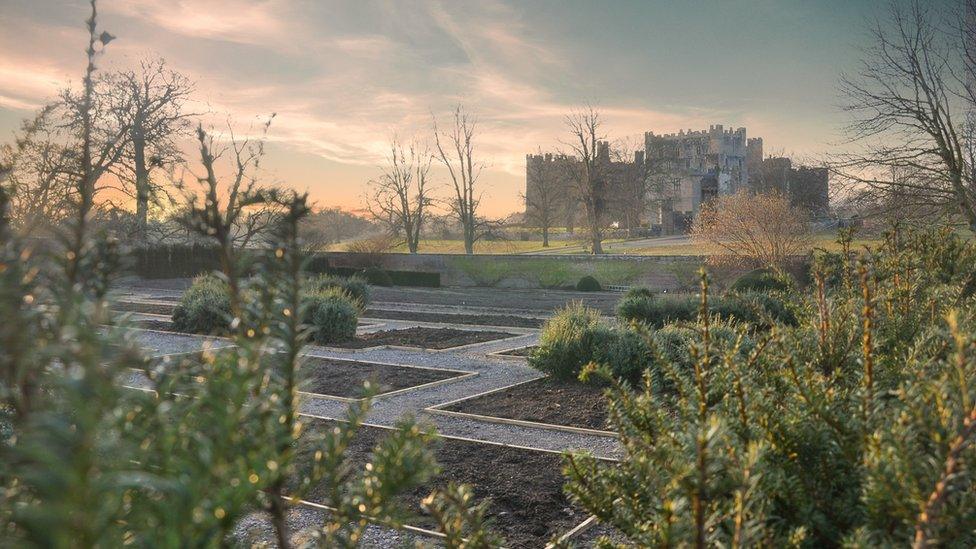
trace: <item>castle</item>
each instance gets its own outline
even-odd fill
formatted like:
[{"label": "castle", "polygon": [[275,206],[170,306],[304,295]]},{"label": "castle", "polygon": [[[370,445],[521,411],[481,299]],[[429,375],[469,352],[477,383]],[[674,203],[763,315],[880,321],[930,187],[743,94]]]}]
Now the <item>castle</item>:
[{"label": "castle", "polygon": [[[597,150],[597,163],[600,168],[601,215],[606,225],[631,230],[642,227],[668,234],[686,232],[703,203],[717,196],[731,194],[743,189],[755,192],[779,192],[789,197],[794,204],[819,214],[828,208],[828,174],[825,168],[794,168],[789,158],[763,158],[763,138],[748,138],[746,128],[726,129],[721,125],[711,125],[708,130],[688,131],[660,135],[645,132],[643,150],[634,151],[632,159],[612,159],[609,144],[601,141]],[[560,198],[551,204],[558,212],[553,218],[571,230],[579,221],[579,203],[574,182],[574,172],[580,163],[576,158],[564,155],[545,154],[526,156],[526,217],[530,222],[539,217],[537,209],[547,195]]]}]

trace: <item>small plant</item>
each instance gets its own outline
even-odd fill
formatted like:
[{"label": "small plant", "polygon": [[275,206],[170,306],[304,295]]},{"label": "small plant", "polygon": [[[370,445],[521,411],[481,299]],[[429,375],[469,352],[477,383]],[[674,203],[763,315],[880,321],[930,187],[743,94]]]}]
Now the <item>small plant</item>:
[{"label": "small plant", "polygon": [[305,321],[313,327],[313,337],[316,342],[322,344],[336,343],[354,338],[358,320],[358,307],[355,299],[343,290],[333,287],[306,295],[303,300],[306,313]]},{"label": "small plant", "polygon": [[624,299],[641,297],[642,298],[652,298],[656,295],[654,291],[646,287],[640,286],[632,286],[625,292],[623,297]]},{"label": "small plant", "polygon": [[694,299],[689,297],[656,297],[638,294],[626,296],[618,303],[617,310],[618,317],[625,322],[638,322],[653,328],[659,328],[671,322],[690,321],[696,318],[698,308]]},{"label": "small plant", "polygon": [[530,366],[559,379],[575,379],[587,363],[596,362],[606,365],[614,375],[633,383],[640,379],[650,360],[650,351],[641,334],[629,329],[613,328],[601,322],[599,311],[584,306],[578,302],[569,305],[560,311],[544,325],[538,346],[529,357],[528,362]]},{"label": "small plant", "polygon": [[588,336],[590,358],[593,362],[604,365],[608,368],[614,378],[625,380],[631,384],[639,383],[651,360],[651,352],[645,339],[645,334],[632,329],[623,328],[619,329],[601,325],[592,331]]},{"label": "small plant", "polygon": [[528,361],[530,366],[556,378],[565,379],[573,379],[578,375],[582,367],[590,361],[591,334],[600,326],[600,314],[598,310],[586,307],[580,302],[574,302],[557,312],[543,327],[538,347]]},{"label": "small plant", "polygon": [[331,275],[320,275],[316,277],[308,279],[305,284],[306,292],[311,293],[334,288],[337,288],[347,293],[356,303],[360,310],[364,310],[370,301],[371,295],[368,283],[364,277],[356,275],[349,277],[343,277]]},{"label": "small plant", "polygon": [[369,283],[377,286],[390,287],[394,285],[392,278],[388,272],[378,267],[368,267],[361,272],[361,276]]},{"label": "small plant", "polygon": [[588,275],[583,277],[576,283],[576,291],[601,291],[602,287],[598,281],[593,277]]},{"label": "small plant", "polygon": [[199,276],[193,280],[191,286],[181,297],[172,315],[173,328],[177,330],[192,333],[215,334],[227,333],[231,317],[231,307],[227,284],[216,276],[207,274]]}]

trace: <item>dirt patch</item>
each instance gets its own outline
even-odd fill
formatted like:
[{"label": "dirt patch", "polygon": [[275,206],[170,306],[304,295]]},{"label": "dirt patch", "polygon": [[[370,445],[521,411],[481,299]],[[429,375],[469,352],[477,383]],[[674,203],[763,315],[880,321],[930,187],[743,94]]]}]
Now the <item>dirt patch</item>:
[{"label": "dirt patch", "polygon": [[529,421],[581,428],[606,430],[607,413],[607,404],[601,388],[572,381],[560,381],[549,378],[543,378],[458,403],[443,409],[453,411],[510,419]]},{"label": "dirt patch", "polygon": [[151,303],[128,301],[118,301],[111,306],[112,310],[124,312],[132,312],[150,314],[171,315],[176,307],[176,303]]},{"label": "dirt patch", "polygon": [[304,357],[300,371],[303,381],[302,390],[314,393],[349,398],[358,398],[362,396],[364,382],[370,381],[379,385],[378,394],[385,393],[460,376],[460,373],[433,369],[404,367],[374,363],[348,361],[317,357]]},{"label": "dirt patch", "polygon": [[514,334],[488,331],[459,330],[451,328],[440,328],[414,327],[405,329],[380,331],[356,336],[355,339],[329,345],[335,347],[357,349],[387,345],[413,347],[432,349],[447,349],[464,345],[485,342],[514,336]]},{"label": "dirt patch", "polygon": [[130,322],[130,325],[137,328],[173,332],[174,330],[172,321],[159,319],[136,319]]},{"label": "dirt patch", "polygon": [[[492,519],[494,529],[504,536],[507,548],[542,547],[555,535],[561,535],[583,521],[588,516],[584,512],[573,507],[562,491],[561,458],[558,454],[448,439],[442,439],[434,443],[433,450],[442,472],[423,485],[402,495],[403,504],[419,516],[407,524],[434,529],[434,522],[421,514],[419,502],[436,487],[445,487],[449,482],[464,483],[473,487],[476,498],[490,501],[487,515]],[[387,432],[382,429],[363,427],[345,454],[350,462],[361,465],[369,460],[371,450]],[[307,425],[309,432],[331,428],[331,422],[317,421]],[[307,499],[321,503],[323,491],[313,488]]]},{"label": "dirt patch", "polygon": [[536,328],[541,326],[545,320],[511,315],[488,315],[452,313],[435,313],[416,311],[386,310],[379,309],[367,309],[363,316],[371,318],[402,320],[410,320],[424,322],[470,325],[516,327],[529,328]]},{"label": "dirt patch", "polygon": [[529,357],[536,348],[537,350],[537,346],[529,346],[510,350],[498,353],[501,355],[510,356]]}]

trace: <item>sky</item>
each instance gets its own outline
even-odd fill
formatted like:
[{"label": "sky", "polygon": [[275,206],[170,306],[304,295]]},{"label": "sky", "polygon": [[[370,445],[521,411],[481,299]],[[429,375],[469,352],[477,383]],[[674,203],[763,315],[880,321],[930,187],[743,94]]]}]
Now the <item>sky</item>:
[{"label": "sky", "polygon": [[[566,148],[564,116],[585,103],[601,110],[605,134],[610,140],[710,126],[746,127],[749,137],[763,136],[766,151],[814,158],[841,144],[844,120],[838,88],[840,74],[854,71],[867,38],[866,27],[885,10],[881,0],[608,0],[597,2],[578,0],[101,0],[99,26],[117,36],[98,63],[103,71],[129,67],[146,57],[159,56],[195,82],[194,110],[213,113],[207,123],[245,132],[274,112],[264,164],[268,179],[309,193],[317,205],[362,209],[367,182],[378,175],[391,139],[430,141],[432,115],[444,120],[459,102],[477,119],[476,153],[486,167],[481,178],[483,213],[496,218],[520,209],[525,180],[525,154]],[[77,83],[83,70],[87,2],[80,0],[0,0],[0,142],[11,141],[20,123],[68,82]],[[446,172],[435,170],[435,184],[448,193]]]}]

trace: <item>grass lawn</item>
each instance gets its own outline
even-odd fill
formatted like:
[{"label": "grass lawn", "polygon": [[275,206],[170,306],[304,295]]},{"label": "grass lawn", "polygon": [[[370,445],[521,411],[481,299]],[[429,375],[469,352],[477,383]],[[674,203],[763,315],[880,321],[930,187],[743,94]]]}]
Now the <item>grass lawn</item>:
[{"label": "grass lawn", "polygon": [[[550,240],[550,248],[543,248],[539,240],[527,241],[513,240],[481,241],[475,243],[475,254],[521,254],[545,251],[552,254],[570,254],[587,253],[588,241],[582,238],[575,240]],[[686,243],[671,243],[641,247],[615,247],[626,240],[620,239],[607,239],[603,241],[605,253],[610,254],[656,256],[688,256],[709,255],[709,250],[690,241]],[[419,254],[464,254],[463,241],[458,239],[430,239],[420,241]],[[835,251],[840,249],[836,233],[822,233],[813,236],[808,249],[820,248]],[[881,242],[880,238],[874,237],[855,238],[851,248],[856,249],[866,245],[874,247]],[[328,251],[346,251],[346,244],[334,244],[325,249]],[[392,248],[389,252],[404,253],[408,251],[405,243]]]},{"label": "grass lawn", "polygon": [[[481,241],[475,242],[474,249],[475,253],[484,254],[515,254],[543,250],[541,241],[530,241],[509,240],[505,241]],[[462,240],[435,240],[422,240],[418,249],[418,253],[464,254],[464,244]],[[579,241],[561,240],[550,240],[550,248],[564,248],[578,245]],[[404,253],[408,251],[405,243],[390,251]]]}]

